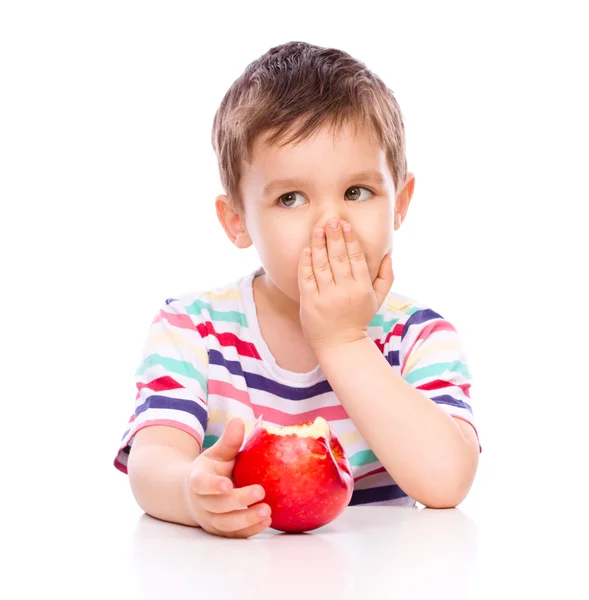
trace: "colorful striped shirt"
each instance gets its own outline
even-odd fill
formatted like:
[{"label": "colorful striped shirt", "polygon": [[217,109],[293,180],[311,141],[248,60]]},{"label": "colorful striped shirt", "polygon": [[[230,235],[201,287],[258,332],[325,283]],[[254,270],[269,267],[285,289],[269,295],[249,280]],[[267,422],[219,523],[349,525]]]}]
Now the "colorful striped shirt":
[{"label": "colorful striped shirt", "polygon": [[[341,441],[353,469],[354,490],[350,504],[396,504],[415,505],[414,501],[393,480],[360,434],[322,372],[320,365],[306,374],[289,371],[278,365],[261,334],[253,294],[252,279],[264,273],[262,266],[247,275],[214,290],[188,293],[164,302],[149,328],[141,360],[135,375],[137,391],[134,411],[120,442],[113,465],[127,474],[127,460],[135,435],[141,428],[152,425],[165,425],[178,428],[194,436],[202,451],[215,443],[232,417],[239,417],[245,422],[247,436],[261,415],[264,422],[276,426],[292,425],[321,416],[326,419]],[[432,309],[392,290],[368,326],[368,333],[393,369],[449,414],[467,421],[475,428],[470,391],[471,377],[463,344],[454,326]]]}]

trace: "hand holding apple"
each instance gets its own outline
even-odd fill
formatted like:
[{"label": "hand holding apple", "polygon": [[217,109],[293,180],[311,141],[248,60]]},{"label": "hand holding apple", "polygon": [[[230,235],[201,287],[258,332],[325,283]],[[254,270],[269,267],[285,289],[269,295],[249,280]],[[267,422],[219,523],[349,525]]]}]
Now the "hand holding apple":
[{"label": "hand holding apple", "polygon": [[243,442],[245,429],[243,421],[237,418],[230,421],[222,435],[213,446],[202,452],[190,465],[185,479],[184,492],[187,511],[193,520],[206,531],[212,534],[225,537],[240,538],[250,537],[259,533],[270,525],[270,509],[268,505],[259,503],[264,497],[264,490],[259,484],[235,489],[231,478],[236,456]]},{"label": "hand holding apple", "polygon": [[259,420],[242,449],[237,455],[233,471],[234,482],[237,487],[243,489],[253,485],[261,485],[265,491],[265,503],[270,506],[272,513],[271,527],[286,532],[301,532],[315,529],[335,520],[349,503],[354,488],[351,467],[339,439],[323,418],[319,417],[315,421],[282,428],[265,425]]}]

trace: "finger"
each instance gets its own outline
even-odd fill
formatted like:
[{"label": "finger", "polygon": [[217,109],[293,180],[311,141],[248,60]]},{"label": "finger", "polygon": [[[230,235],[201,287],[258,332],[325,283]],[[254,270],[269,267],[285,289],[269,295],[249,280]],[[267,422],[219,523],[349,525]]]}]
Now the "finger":
[{"label": "finger", "polygon": [[319,292],[326,289],[330,286],[334,284],[334,282],[328,255],[325,235],[325,231],[323,227],[316,227],[313,231],[311,247],[312,249],[312,261],[313,269],[317,286]]},{"label": "finger", "polygon": [[301,255],[299,262],[298,277],[299,293],[302,294],[305,292],[317,292],[318,290],[312,264],[312,252],[310,247],[305,247]]},{"label": "finger", "polygon": [[326,230],[327,244],[327,251],[335,284],[342,283],[348,280],[353,279],[350,264],[346,242],[342,232],[342,228],[339,219],[328,219]]},{"label": "finger", "polygon": [[238,510],[227,513],[215,514],[217,513],[209,513],[211,525],[216,529],[222,532],[235,532],[252,526],[268,518],[271,512],[270,507],[266,504],[261,504],[246,509]]},{"label": "finger", "polygon": [[216,443],[202,453],[209,458],[220,461],[232,461],[236,456],[242,445],[245,433],[245,426],[243,422],[240,418],[233,418],[228,423],[223,433]]},{"label": "finger", "polygon": [[362,283],[367,286],[372,286],[372,283],[366,259],[357,235],[355,231],[349,223],[344,222],[344,237],[347,249],[352,275],[357,282]]},{"label": "finger", "polygon": [[217,495],[230,493],[233,489],[233,482],[227,477],[222,476],[209,473],[196,472],[191,475],[190,482],[191,489],[196,493],[200,495]]},{"label": "finger", "polygon": [[206,510],[212,513],[229,513],[249,506],[261,501],[265,495],[264,487],[258,485],[246,486],[248,487],[234,489],[230,493],[219,495],[205,495],[200,500],[201,506]]},{"label": "finger", "polygon": [[241,530],[226,533],[224,536],[230,538],[246,538],[251,537],[260,533],[266,529],[271,525],[271,520],[272,519],[268,518],[256,524]]}]

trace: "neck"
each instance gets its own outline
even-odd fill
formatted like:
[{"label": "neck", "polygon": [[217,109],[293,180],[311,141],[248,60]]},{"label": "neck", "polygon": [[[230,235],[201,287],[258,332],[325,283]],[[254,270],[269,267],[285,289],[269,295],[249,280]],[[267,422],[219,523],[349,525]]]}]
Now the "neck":
[{"label": "neck", "polygon": [[254,299],[259,309],[271,312],[275,315],[279,316],[290,322],[294,326],[300,328],[300,307],[299,303],[294,301],[286,295],[269,280],[266,273],[264,273],[253,280]]}]

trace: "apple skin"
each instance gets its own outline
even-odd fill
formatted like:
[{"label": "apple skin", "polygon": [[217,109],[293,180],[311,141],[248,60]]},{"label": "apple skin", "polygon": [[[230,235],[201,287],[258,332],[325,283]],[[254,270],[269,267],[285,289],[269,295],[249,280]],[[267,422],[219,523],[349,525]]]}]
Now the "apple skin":
[{"label": "apple skin", "polygon": [[[271,528],[290,533],[309,531],[324,526],[339,516],[348,505],[352,495],[354,485],[351,467],[340,441],[325,421],[329,434],[318,437],[303,437],[296,434],[278,435],[265,429],[260,418],[235,459],[233,476],[236,487],[258,484],[264,488],[266,497],[260,502],[267,503],[271,508]],[[296,426],[307,426],[313,423],[307,420]]]}]

